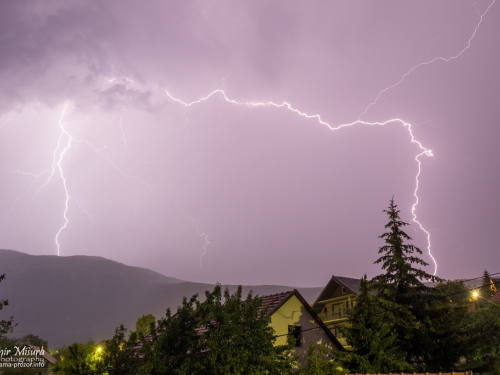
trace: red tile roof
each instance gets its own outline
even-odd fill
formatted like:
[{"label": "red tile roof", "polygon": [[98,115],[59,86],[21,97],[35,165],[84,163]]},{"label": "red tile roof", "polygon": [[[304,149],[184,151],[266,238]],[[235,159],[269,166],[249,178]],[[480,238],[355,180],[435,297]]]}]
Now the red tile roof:
[{"label": "red tile roof", "polygon": [[[43,354],[44,359],[53,364],[55,364],[57,361],[54,357],[49,354],[46,350],[43,350],[44,353]],[[27,346],[29,346],[32,350],[39,351],[41,350],[41,348],[33,345],[28,344]]]},{"label": "red tile roof", "polygon": [[270,316],[280,307],[293,295],[295,290],[269,295],[265,295],[262,299],[262,303],[259,311],[262,311],[267,308],[266,318]]}]

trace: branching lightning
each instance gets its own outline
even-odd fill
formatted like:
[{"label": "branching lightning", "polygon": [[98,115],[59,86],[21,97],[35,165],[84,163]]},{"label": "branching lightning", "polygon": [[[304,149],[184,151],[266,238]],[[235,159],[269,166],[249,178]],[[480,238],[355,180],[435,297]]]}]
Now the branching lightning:
[{"label": "branching lightning", "polygon": [[205,254],[206,254],[207,248],[210,243],[208,239],[208,235],[204,233],[200,232],[199,228],[194,219],[190,216],[184,213],[183,214],[186,218],[190,219],[193,225],[196,229],[198,235],[203,239],[204,239],[205,243],[203,247],[203,252],[201,256],[200,257],[199,263],[200,265],[200,269],[203,270],[202,264],[202,260]]},{"label": "branching lightning", "polygon": [[278,108],[284,108],[293,112],[307,119],[314,119],[320,124],[325,126],[330,130],[335,131],[357,125],[376,126],[384,126],[390,123],[398,123],[407,128],[411,142],[417,145],[421,151],[415,158],[418,166],[418,172],[415,178],[416,182],[414,193],[415,201],[411,210],[413,217],[413,221],[418,224],[421,230],[424,231],[427,237],[427,247],[428,253],[434,264],[434,274],[436,274],[438,266],[436,261],[431,252],[430,234],[417,219],[416,208],[419,202],[418,194],[419,184],[419,179],[421,171],[421,163],[420,159],[421,155],[432,156],[432,151],[424,147],[414,136],[411,124],[406,122],[401,119],[397,118],[390,119],[382,122],[376,121],[373,122],[365,121],[359,119],[350,123],[346,123],[334,126],[322,120],[319,114],[312,115],[294,108],[290,103],[286,102],[278,103],[270,101],[268,102],[239,102],[228,97],[223,89],[216,89],[206,96],[191,102],[186,102],[174,97],[166,90],[166,93],[169,98],[185,107],[189,107],[193,105],[198,104],[209,99],[214,95],[219,94],[228,102],[233,104],[257,107],[264,106],[272,106]]},{"label": "branching lightning", "polygon": [[19,197],[14,202],[13,206],[9,212],[13,209],[17,202],[29,193],[32,187],[38,178],[48,174],[47,178],[45,180],[37,189],[30,204],[35,200],[40,190],[47,186],[47,185],[58,172],[61,179],[63,188],[65,193],[63,215],[64,223],[58,230],[55,237],[55,241],[58,257],[60,254],[60,247],[59,238],[64,229],[67,227],[69,220],[67,216],[70,197],[67,186],[66,179],[62,165],[64,157],[70,148],[73,139],[65,128],[64,118],[67,108],[67,104],[62,111],[58,125],[61,132],[59,136],[56,148],[54,149],[51,168],[42,172],[37,174],[28,172],[23,172],[18,170],[11,172],[13,173],[32,176],[34,178],[28,189]]},{"label": "branching lightning", "polygon": [[116,165],[116,163],[102,152],[102,149],[99,149],[94,146],[89,142],[85,140],[75,140],[75,143],[82,143],[86,145],[92,149],[99,156],[108,163],[115,169],[124,177],[128,179],[132,179],[144,185],[152,192],[152,190],[151,186],[141,179],[140,178],[133,175],[126,174],[121,168]]},{"label": "branching lightning", "polygon": [[388,91],[396,87],[402,83],[412,72],[421,67],[432,64],[438,61],[449,62],[458,58],[471,46],[471,43],[477,32],[482,22],[484,17],[497,0],[493,0],[484,12],[482,13],[479,12],[476,6],[476,10],[479,16],[479,21],[476,26],[472,34],[468,40],[466,46],[456,54],[450,57],[436,57],[428,61],[420,63],[414,66],[410,69],[395,83],[387,87],[380,91],[373,102],[371,102],[359,116],[358,119],[361,119],[363,115],[365,115],[372,106],[376,105],[381,96]]},{"label": "branching lightning", "polygon": [[9,117],[3,121],[1,122],[0,123],[0,129],[7,123],[12,120],[13,116],[13,113],[11,113]]},{"label": "branching lightning", "polygon": [[[65,135],[67,136],[68,140],[67,144],[59,154],[59,159],[57,162],[57,168],[59,171],[65,193],[65,207],[63,213],[64,220],[64,224],[60,227],[57,233],[55,238],[55,242],[57,247],[57,255],[60,256],[60,250],[59,237],[61,233],[67,226],[69,221],[67,215],[70,197],[68,191],[67,185],[62,166],[61,164],[64,156],[71,146],[72,138],[69,133],[65,130],[63,120],[64,116],[67,106],[65,106],[61,115],[61,118],[59,122],[59,126],[61,130],[61,137],[58,139],[61,140],[62,136]],[[58,148],[59,148],[60,143],[59,141]]]},{"label": "branching lightning", "polygon": [[[87,146],[91,149],[102,159],[122,176],[128,179],[132,179],[146,186],[152,193],[152,188],[146,182],[135,176],[126,173],[109,157],[104,153],[103,149],[98,149],[88,141],[76,139],[66,129],[64,119],[69,105],[65,105],[62,111],[58,125],[60,132],[56,146],[53,152],[51,168],[38,173],[27,172],[18,170],[12,171],[11,173],[33,177],[33,180],[25,192],[15,199],[11,208],[3,217],[11,212],[19,201],[28,195],[37,181],[45,175],[46,177],[36,190],[31,200],[30,205],[35,201],[40,191],[45,188],[53,179],[57,174],[60,178],[61,184],[64,191],[64,208],[62,213],[63,223],[57,231],[54,240],[57,251],[59,257],[61,246],[60,241],[60,237],[63,232],[68,226],[70,221],[68,215],[69,205],[70,201],[75,201],[78,208],[88,216],[89,220],[93,215],[83,205],[81,201],[70,195],[67,184],[67,179],[63,165],[64,160],[72,146],[76,144],[83,144]],[[145,163],[147,163],[139,158],[128,149],[124,131],[120,122],[120,127],[125,148],[133,156]],[[94,193],[98,198],[103,200],[91,186],[89,186]]]},{"label": "branching lightning", "polygon": [[[332,131],[335,131],[355,126],[383,126],[394,123],[403,126],[408,132],[411,143],[417,145],[420,151],[414,158],[418,168],[415,178],[415,187],[413,192],[414,202],[411,208],[413,220],[426,235],[427,241],[427,251],[434,264],[434,276],[437,272],[438,264],[431,251],[431,237],[429,233],[417,218],[416,210],[419,203],[418,193],[422,168],[421,156],[433,156],[432,151],[423,146],[414,136],[411,124],[399,118],[394,118],[384,121],[366,121],[362,119],[384,94],[402,84],[405,79],[416,70],[439,61],[447,63],[458,58],[470,48],[472,41],[480,27],[485,16],[497,0],[493,0],[483,13],[479,12],[476,7],[479,20],[467,42],[466,46],[453,56],[447,57],[436,57],[427,61],[419,62],[404,73],[398,81],[393,84],[382,89],[358,117],[356,121],[335,125],[329,123],[323,120],[319,114],[309,114],[294,107],[289,102],[240,102],[226,96],[224,80],[228,77],[222,79],[223,89],[218,89],[199,99],[191,102],[187,102],[173,96],[166,90],[166,95],[173,101],[187,108],[208,100],[215,96],[221,96],[226,102],[236,105],[255,107],[273,107],[290,111],[303,118],[313,120]],[[152,191],[151,187],[144,181],[137,177],[126,173],[112,160],[102,148],[97,148],[88,141],[74,139],[65,128],[64,118],[67,108],[67,104],[60,115],[59,125],[60,133],[56,148],[54,149],[51,168],[37,174],[19,171],[11,172],[17,174],[28,175],[34,178],[27,191],[15,200],[10,212],[19,200],[26,196],[39,178],[46,177],[44,181],[37,189],[32,201],[35,199],[41,189],[45,188],[56,174],[60,179],[64,192],[63,224],[59,228],[55,236],[55,242],[57,250],[57,255],[60,255],[60,237],[63,231],[68,227],[69,221],[68,216],[69,202],[74,199],[78,206],[90,218],[91,214],[73,197],[69,193],[67,183],[67,175],[64,171],[63,163],[73,144],[83,144],[89,147],[103,160],[120,173],[123,178],[132,179],[146,186]],[[184,213],[185,218],[190,219],[198,234],[205,242],[200,260],[200,268],[202,269],[202,260],[207,252],[207,248],[210,244],[207,234],[201,232],[194,219]],[[120,120],[120,128],[122,132],[122,139],[126,150],[134,157],[144,163],[148,163],[131,152],[127,147],[127,140]],[[214,6],[212,6],[204,12],[206,18]],[[111,78],[107,80],[110,84],[120,78]],[[12,116],[0,124],[0,128],[13,117]],[[134,83],[131,79],[123,78],[127,83]],[[222,16],[226,17],[217,5],[217,7]]]}]

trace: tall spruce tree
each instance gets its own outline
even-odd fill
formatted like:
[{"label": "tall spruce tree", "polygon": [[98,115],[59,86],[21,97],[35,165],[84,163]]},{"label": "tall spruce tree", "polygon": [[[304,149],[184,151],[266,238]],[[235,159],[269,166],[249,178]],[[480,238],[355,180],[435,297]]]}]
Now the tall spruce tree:
[{"label": "tall spruce tree", "polygon": [[[374,262],[382,265],[384,273],[373,278],[372,282],[378,297],[395,304],[398,308],[393,311],[394,317],[394,331],[397,337],[395,343],[405,354],[405,361],[412,364],[419,371],[440,371],[453,369],[454,365],[460,359],[460,353],[455,348],[460,348],[460,337],[455,334],[459,319],[463,311],[453,306],[443,292],[424,283],[428,281],[436,282],[443,280],[417,267],[429,265],[419,257],[423,253],[419,248],[406,242],[412,238],[402,229],[409,224],[402,221],[393,199],[391,199],[389,207],[384,211],[389,217],[389,222],[384,226],[388,230],[379,237],[385,240],[385,245],[379,248],[380,258]],[[408,324],[408,314],[412,315],[414,324]]]},{"label": "tall spruce tree", "polygon": [[482,283],[481,294],[483,298],[488,299],[492,297],[495,293],[497,290],[489,273],[486,269],[485,269],[483,273]]},{"label": "tall spruce tree", "polygon": [[[353,350],[336,353],[339,360],[347,371],[359,373],[384,373],[414,371],[414,367],[405,361],[405,356],[397,344],[397,337],[394,333],[394,324],[395,317],[392,310],[398,307],[395,304],[370,294],[371,290],[365,274],[360,283],[359,294],[356,300],[356,305],[352,310],[348,310],[349,325],[341,327],[347,342]],[[413,316],[406,311],[408,325],[412,324]]]},{"label": "tall spruce tree", "polygon": [[434,289],[424,284],[425,280],[435,282],[443,280],[419,268],[415,268],[414,265],[427,266],[428,264],[417,255],[422,255],[422,251],[418,247],[407,243],[411,238],[403,229],[408,223],[402,221],[399,216],[399,212],[392,197],[388,209],[383,211],[389,216],[389,221],[384,227],[389,230],[378,237],[384,239],[385,245],[379,248],[378,254],[383,254],[373,263],[378,264],[382,263],[382,268],[386,272],[373,279],[375,290],[378,290],[378,295],[399,305],[404,305],[417,302],[418,299],[425,298],[434,293]]}]

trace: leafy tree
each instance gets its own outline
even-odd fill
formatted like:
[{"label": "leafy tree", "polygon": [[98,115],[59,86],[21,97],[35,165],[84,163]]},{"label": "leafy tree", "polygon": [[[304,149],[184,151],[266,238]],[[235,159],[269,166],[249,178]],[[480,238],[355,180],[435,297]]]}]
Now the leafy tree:
[{"label": "leafy tree", "polygon": [[467,340],[466,350],[467,363],[461,366],[461,370],[472,370],[476,372],[482,372],[500,374],[500,305],[492,303],[486,303],[484,307],[470,313],[466,315],[463,321],[462,334]]},{"label": "leafy tree", "polygon": [[312,343],[309,343],[305,353],[298,361],[298,367],[294,374],[301,375],[313,375],[328,374],[345,373],[346,371],[342,368],[340,363],[336,359],[331,351],[326,346],[319,346]]},{"label": "leafy tree", "polygon": [[250,292],[245,300],[242,300],[242,289],[240,285],[234,294],[230,294],[228,288],[222,293],[221,285],[217,284],[212,292],[205,292],[206,300],[200,306],[202,326],[206,328],[200,338],[203,348],[208,353],[201,358],[200,369],[202,373],[223,374],[258,374],[262,373],[275,374],[280,374],[291,369],[288,346],[274,346],[274,329],[269,325],[270,321],[261,310],[262,299],[254,296]]},{"label": "leafy tree", "polygon": [[135,335],[132,335],[131,339],[127,340],[125,336],[127,331],[123,324],[115,330],[115,334],[112,339],[105,341],[103,350],[102,351],[102,370],[110,375],[119,375],[134,374],[137,368],[135,366],[139,359],[134,355]]},{"label": "leafy tree", "polygon": [[200,353],[199,335],[197,329],[200,322],[197,295],[194,295],[188,300],[184,297],[181,305],[173,316],[169,308],[167,310],[166,317],[158,320],[158,324],[151,332],[149,337],[141,343],[143,346],[140,354],[143,354],[145,362],[154,362],[152,364],[145,366],[144,370],[153,375],[166,373],[177,374],[182,374],[194,366],[194,362],[198,359],[195,354]]},{"label": "leafy tree", "polygon": [[446,282],[441,282],[437,284],[436,289],[438,291],[442,294],[447,296],[447,298],[452,306],[459,307],[466,309],[470,306],[471,300],[471,294],[470,290],[466,287],[462,281],[448,281]]},{"label": "leafy tree", "polygon": [[103,341],[97,345],[92,341],[83,344],[79,343],[75,343],[54,353],[57,363],[50,368],[54,374],[69,375],[86,373],[88,372],[97,374],[122,375],[135,374],[138,368],[136,366],[139,359],[134,347],[138,343],[132,340],[136,337],[135,332],[129,340],[126,339],[127,329],[122,325],[116,328],[113,338]]},{"label": "leafy tree", "polygon": [[[336,353],[342,364],[352,372],[361,373],[384,373],[414,371],[413,366],[404,360],[404,354],[397,345],[397,337],[394,333],[394,323],[396,318],[392,310],[398,307],[395,303],[382,299],[370,294],[371,290],[365,274],[360,283],[360,288],[355,307],[347,312],[350,325],[341,327],[348,344],[354,349],[350,351]],[[406,315],[406,329],[412,328],[414,324],[414,317],[405,309],[401,315]]]},{"label": "leafy tree", "polygon": [[152,329],[152,326],[154,326],[156,322],[156,319],[154,315],[150,314],[146,315],[144,315],[140,318],[137,320],[136,325],[136,331],[135,331],[138,337],[143,337],[150,333]]},{"label": "leafy tree", "polygon": [[58,351],[55,356],[58,362],[52,367],[52,372],[55,374],[68,375],[73,375],[89,372],[101,372],[102,368],[102,358],[97,346],[96,346],[92,340],[84,344],[78,343],[72,344]]},{"label": "leafy tree", "polygon": [[270,321],[260,309],[262,300],[250,293],[243,301],[241,285],[233,295],[226,289],[223,293],[221,287],[218,283],[212,292],[205,292],[205,302],[199,302],[196,294],[188,300],[184,298],[182,304],[174,315],[168,310],[165,318],[159,320],[150,335],[150,340],[144,340],[142,353],[146,362],[153,362],[142,369],[152,375],[165,373],[174,374],[281,374],[292,369],[292,362],[289,355],[288,346],[274,346],[274,331],[269,325]]},{"label": "leafy tree", "polygon": [[465,300],[470,293],[465,287],[465,293],[459,295],[448,297],[448,291],[461,288],[456,283],[450,282],[441,287],[435,288],[438,294],[431,300],[423,304],[421,310],[416,310],[415,314],[419,320],[419,327],[414,337],[418,340],[413,347],[421,362],[420,368],[432,372],[449,371],[453,369],[463,356],[466,350],[467,343],[466,338],[461,332],[462,321],[467,314],[468,304]]},{"label": "leafy tree", "polygon": [[[6,319],[0,320],[0,337],[4,336],[5,334],[13,332],[14,324],[14,317],[12,316],[8,319]],[[3,299],[1,300],[0,301],[0,310],[1,310],[6,306],[8,306],[8,299]],[[1,274],[0,277],[0,282],[4,280],[5,278],[5,274]]]}]

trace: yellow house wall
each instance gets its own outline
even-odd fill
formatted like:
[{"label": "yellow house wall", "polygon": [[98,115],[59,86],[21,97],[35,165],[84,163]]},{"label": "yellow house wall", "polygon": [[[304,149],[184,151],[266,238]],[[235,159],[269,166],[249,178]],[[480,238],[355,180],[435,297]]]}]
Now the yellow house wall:
[{"label": "yellow house wall", "polygon": [[[304,307],[300,301],[296,296],[292,296],[289,300],[278,309],[271,317],[271,325],[274,329],[276,335],[284,335],[288,333],[288,325],[297,325],[304,329],[319,327],[316,321]],[[310,342],[326,345],[334,349],[339,350],[327,335],[321,328],[311,330],[302,333],[301,347],[296,347],[295,349],[298,354],[303,353],[307,348]],[[287,341],[287,336],[281,336],[276,339],[275,345],[285,345]]]}]

